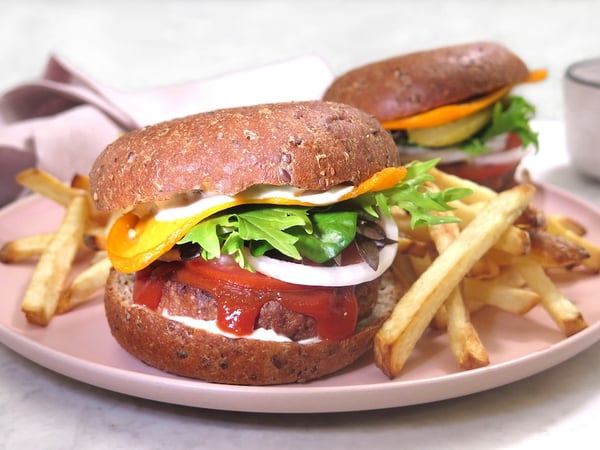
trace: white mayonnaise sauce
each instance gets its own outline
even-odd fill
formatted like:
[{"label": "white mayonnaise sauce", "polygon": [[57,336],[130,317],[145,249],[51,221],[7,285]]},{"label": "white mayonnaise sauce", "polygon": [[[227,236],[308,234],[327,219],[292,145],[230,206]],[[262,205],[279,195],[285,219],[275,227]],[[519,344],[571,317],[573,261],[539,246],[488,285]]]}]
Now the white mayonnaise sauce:
[{"label": "white mayonnaise sauce", "polygon": [[280,186],[258,185],[252,187],[235,197],[217,194],[213,195],[199,194],[195,196],[182,196],[179,202],[170,202],[159,206],[159,210],[154,219],[160,221],[171,221],[196,215],[206,210],[216,208],[220,205],[226,205],[252,203],[252,201],[262,201],[270,199],[291,201],[295,203],[309,205],[326,205],[337,202],[344,195],[353,190],[354,186],[339,185],[325,192],[306,191],[290,186]]},{"label": "white mayonnaise sauce", "polygon": [[[178,316],[170,315],[167,311],[163,310],[161,314],[163,317],[182,323],[187,326],[198,329],[201,329],[208,332],[221,335],[233,339],[252,339],[264,341],[279,342],[293,342],[290,338],[276,333],[272,330],[261,328],[256,329],[249,335],[240,336],[221,330],[217,325],[215,320],[208,320],[196,319],[185,316]],[[297,342],[301,344],[306,344],[319,342],[319,338],[312,338]]]}]

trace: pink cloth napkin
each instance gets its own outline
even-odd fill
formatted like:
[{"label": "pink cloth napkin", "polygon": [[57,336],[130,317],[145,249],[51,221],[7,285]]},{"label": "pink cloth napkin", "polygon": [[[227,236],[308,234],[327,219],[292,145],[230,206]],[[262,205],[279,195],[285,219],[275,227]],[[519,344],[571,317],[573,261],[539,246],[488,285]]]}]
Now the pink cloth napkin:
[{"label": "pink cloth napkin", "polygon": [[97,155],[122,132],[176,117],[219,108],[270,102],[319,99],[333,77],[325,63],[317,57],[307,56],[213,78],[134,92],[124,92],[105,86],[89,77],[59,57],[54,55],[49,58],[41,79],[23,83],[4,93],[0,98],[0,207],[22,194],[22,189],[15,181],[15,175],[21,170],[35,166],[67,181],[76,173],[87,174]]}]

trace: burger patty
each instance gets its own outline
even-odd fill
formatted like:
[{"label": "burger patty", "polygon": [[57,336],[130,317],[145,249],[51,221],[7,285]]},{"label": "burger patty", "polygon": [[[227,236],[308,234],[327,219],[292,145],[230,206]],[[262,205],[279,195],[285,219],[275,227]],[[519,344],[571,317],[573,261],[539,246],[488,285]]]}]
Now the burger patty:
[{"label": "burger patty", "polygon": [[[159,308],[174,316],[187,316],[195,319],[212,320],[217,319],[217,302],[215,298],[204,290],[190,286],[174,280],[167,280],[164,286]],[[262,306],[256,321],[256,328],[272,329],[276,333],[286,336],[292,340],[297,341],[317,337],[315,318],[290,310],[277,301],[269,301]],[[377,300],[379,280],[355,286],[355,294],[358,304],[358,315],[359,319],[370,314]]]}]

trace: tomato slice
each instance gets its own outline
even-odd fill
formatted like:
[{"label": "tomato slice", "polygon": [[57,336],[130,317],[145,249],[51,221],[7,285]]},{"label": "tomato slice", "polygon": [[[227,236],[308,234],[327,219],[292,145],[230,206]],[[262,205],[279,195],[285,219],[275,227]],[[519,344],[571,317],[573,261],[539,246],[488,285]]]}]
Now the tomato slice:
[{"label": "tomato slice", "polygon": [[358,306],[353,287],[327,288],[291,284],[242,269],[235,262],[224,259],[207,261],[201,258],[182,263],[156,263],[144,270],[137,272],[134,287],[134,302],[155,310],[159,308],[165,281],[170,278],[205,291],[215,298],[217,303],[217,326],[224,331],[240,336],[251,334],[255,327],[257,318],[263,305],[270,301],[278,301],[287,309],[312,317],[316,320],[316,331],[319,338],[338,340],[346,338],[353,334],[358,316]]},{"label": "tomato slice", "polygon": [[133,291],[133,300],[135,304],[143,305],[151,309],[156,310],[160,303],[164,282],[164,277],[162,273],[154,273],[152,266],[142,271],[136,273]]},{"label": "tomato slice", "polygon": [[326,287],[317,287],[291,284],[240,268],[236,263],[230,260],[206,260],[199,258],[183,263],[174,275],[176,280],[209,292],[217,299],[217,324],[220,329],[241,336],[252,333],[258,316],[263,305],[270,301],[278,301],[287,309],[312,317],[316,320],[316,330],[320,338],[337,340],[347,338],[353,334],[358,316],[358,307],[353,287],[332,288]]},{"label": "tomato slice", "polygon": [[249,271],[242,268],[234,261],[228,258],[205,260],[202,258],[195,258],[195,259],[185,262],[178,274],[179,278],[183,277],[192,285],[194,284],[193,279],[200,277],[213,283],[221,283],[224,281],[244,288],[260,290],[275,290],[286,291],[311,289],[310,287],[292,284],[269,277],[259,273]]},{"label": "tomato slice", "polygon": [[[499,164],[497,163],[482,163],[480,159],[476,159],[475,162],[467,161],[438,165],[439,169],[448,173],[462,178],[471,180],[495,190],[499,191],[509,188],[515,184],[514,177],[515,171],[520,163],[521,159],[519,159]],[[505,152],[523,146],[519,136],[513,133],[509,133],[507,137],[505,148],[502,150]]]}]

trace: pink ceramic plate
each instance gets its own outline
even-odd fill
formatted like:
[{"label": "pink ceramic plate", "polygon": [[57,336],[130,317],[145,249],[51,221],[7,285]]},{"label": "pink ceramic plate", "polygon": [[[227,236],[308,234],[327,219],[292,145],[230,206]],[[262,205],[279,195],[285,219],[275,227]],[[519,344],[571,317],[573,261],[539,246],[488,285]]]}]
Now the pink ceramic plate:
[{"label": "pink ceramic plate", "polygon": [[[0,305],[0,339],[2,343],[29,359],[52,370],[86,383],[129,395],[176,404],[224,410],[297,413],[366,410],[423,403],[461,396],[500,386],[540,372],[564,361],[595,343],[600,337],[600,304],[597,300],[597,293],[600,289],[600,277],[588,277],[560,285],[563,292],[578,305],[590,325],[588,329],[566,340],[540,306],[522,318],[492,310],[483,311],[474,315],[474,322],[490,354],[491,364],[485,368],[469,371],[460,371],[448,349],[445,335],[430,333],[423,337],[400,377],[390,381],[373,364],[370,354],[349,369],[328,378],[302,385],[290,385],[267,387],[252,387],[210,384],[165,374],[149,367],[129,356],[114,341],[104,320],[100,299],[62,316],[55,317],[48,327],[43,328],[27,324],[20,309],[20,301],[32,271],[32,264],[0,265],[0,284],[2,291]],[[34,196],[0,210],[0,243],[23,235],[52,230],[60,221],[63,209],[42,198]],[[589,227],[589,239],[600,244],[600,212],[576,198],[553,188],[543,188],[538,195],[537,203],[547,211],[567,214]]]}]

